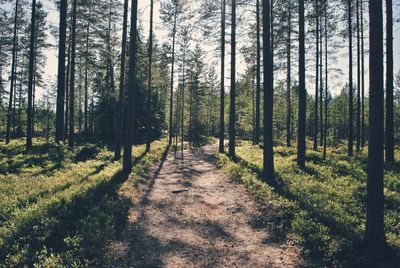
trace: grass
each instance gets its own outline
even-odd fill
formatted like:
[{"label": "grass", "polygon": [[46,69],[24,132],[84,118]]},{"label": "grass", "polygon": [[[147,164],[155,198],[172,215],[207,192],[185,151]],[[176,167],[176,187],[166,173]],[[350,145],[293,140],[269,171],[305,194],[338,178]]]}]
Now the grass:
[{"label": "grass", "polygon": [[79,147],[71,152],[62,146],[50,145],[36,140],[32,154],[25,154],[21,142],[15,142],[9,146],[0,147],[0,151],[7,159],[1,162],[0,166],[3,171],[0,179],[0,267],[19,267],[24,265],[42,267],[86,267],[98,266],[105,262],[106,243],[115,236],[127,217],[131,198],[136,192],[136,182],[141,173],[146,172],[152,163],[161,160],[167,150],[167,145],[165,141],[154,142],[151,151],[145,155],[145,146],[137,146],[133,148],[135,167],[130,177],[123,175],[121,162],[112,162],[112,152],[106,149],[89,146]]},{"label": "grass", "polygon": [[[311,262],[325,265],[350,266],[358,266],[367,265],[371,260],[363,251],[362,246],[365,224],[366,175],[366,154],[362,153],[352,158],[345,157],[345,147],[330,148],[328,152],[328,160],[324,161],[322,157],[322,152],[307,152],[307,163],[304,172],[296,167],[296,149],[277,145],[275,149],[276,186],[270,186],[260,180],[262,168],[262,149],[258,146],[252,146],[249,142],[241,141],[237,149],[238,160],[234,163],[224,155],[219,155],[219,166],[233,179],[244,183],[261,210],[265,212],[265,220],[275,235],[276,239],[291,239],[296,241],[303,251],[304,255]],[[400,249],[400,213],[399,174],[398,163],[388,166],[385,175],[385,228],[388,244],[394,254],[398,256]],[[385,264],[389,265],[394,262],[398,265],[398,257],[394,257]]]}]

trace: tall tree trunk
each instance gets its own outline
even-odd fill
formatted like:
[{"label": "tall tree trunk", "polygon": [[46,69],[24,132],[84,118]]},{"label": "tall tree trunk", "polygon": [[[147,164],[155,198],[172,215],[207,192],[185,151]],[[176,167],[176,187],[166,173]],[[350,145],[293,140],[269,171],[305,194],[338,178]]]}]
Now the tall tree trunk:
[{"label": "tall tree trunk", "polygon": [[185,94],[185,63],[186,59],[185,58],[185,53],[183,56],[183,66],[182,70],[183,70],[182,80],[182,84],[181,103],[181,156],[183,160],[184,154],[183,156],[184,138],[184,112]]},{"label": "tall tree trunk", "polygon": [[173,32],[172,47],[172,52],[171,67],[171,71],[170,92],[170,102],[169,129],[169,145],[173,144],[172,143],[172,139],[175,133],[173,125],[173,97],[174,77],[175,57],[175,46],[176,32],[177,14],[176,7],[175,5],[174,16]]},{"label": "tall tree trunk", "polygon": [[120,160],[121,156],[121,147],[123,140],[123,131],[124,127],[123,120],[124,120],[123,115],[124,111],[123,108],[124,104],[125,86],[125,82],[126,60],[126,55],[127,33],[128,7],[128,0],[124,0],[124,8],[123,23],[122,28],[123,30],[121,48],[121,65],[120,70],[119,93],[118,107],[117,120],[117,125],[116,138],[114,156],[114,160]]},{"label": "tall tree trunk", "polygon": [[136,126],[135,121],[135,111],[136,83],[137,80],[136,75],[136,64],[137,36],[137,16],[138,0],[132,0],[131,9],[131,20],[130,37],[129,70],[128,79],[127,100],[125,101],[124,114],[125,126],[124,145],[123,168],[124,174],[129,174],[132,169],[132,141]]},{"label": "tall tree trunk", "polygon": [[361,102],[362,102],[361,107],[361,147],[364,148],[365,146],[365,76],[364,55],[364,27],[363,6],[363,1],[360,1],[360,6],[361,12],[360,10],[361,22],[361,81],[362,85]]},{"label": "tall tree trunk", "polygon": [[392,0],[386,0],[386,9],[387,13],[386,22],[386,59],[387,57],[386,66],[386,161],[390,162],[394,162],[394,140],[393,107],[393,11]]},{"label": "tall tree trunk", "polygon": [[9,94],[9,104],[7,114],[6,136],[6,144],[9,144],[10,140],[11,118],[12,111],[13,93],[14,86],[15,80],[16,60],[16,56],[17,50],[16,52],[17,40],[17,25],[18,15],[19,1],[17,0],[16,1],[14,20],[13,39],[12,61],[11,68],[11,82]]},{"label": "tall tree trunk", "polygon": [[221,78],[220,101],[220,122],[219,145],[219,152],[222,153],[224,152],[225,127],[225,22],[226,4],[226,0],[222,0],[221,15]]},{"label": "tall tree trunk", "polygon": [[319,108],[320,106],[319,113],[320,133],[320,146],[323,146],[323,135],[324,131],[323,126],[323,80],[323,40],[322,21],[322,13],[320,10],[319,14],[320,22],[320,29],[319,27],[320,33],[320,51],[319,58],[320,62],[319,66],[320,72],[319,78],[320,76],[320,83],[319,90],[320,88]]},{"label": "tall tree trunk", "polygon": [[318,146],[318,131],[319,133],[318,124],[318,108],[319,88],[319,7],[318,2],[320,1],[316,1],[316,72],[315,89],[315,93],[314,114],[314,129],[313,146],[313,150],[316,151]]},{"label": "tall tree trunk", "polygon": [[32,137],[35,137],[35,114],[36,92],[36,54],[35,56],[34,63],[33,80],[32,100]]},{"label": "tall tree trunk", "polygon": [[22,93],[23,81],[24,65],[22,63],[20,78],[19,91],[18,114],[18,123],[17,132],[19,137],[22,137],[23,133],[22,128]]},{"label": "tall tree trunk", "polygon": [[259,0],[257,0],[256,5],[256,13],[257,11],[256,18],[257,22],[256,23],[256,37],[257,39],[256,50],[257,55],[256,56],[256,101],[255,113],[256,111],[255,120],[255,137],[254,141],[257,145],[260,141],[260,123],[261,101],[261,43],[260,24],[260,4]]},{"label": "tall tree trunk", "polygon": [[[86,42],[85,47],[86,45],[85,52],[85,76],[84,81],[85,79],[84,92],[84,128],[85,136],[88,137],[88,100],[89,96],[88,91],[88,73],[89,63],[88,65],[89,57],[89,45],[90,25],[90,19],[89,19],[87,24],[86,33]],[[91,16],[91,2],[88,2],[89,7],[88,8],[88,18],[92,17]]]},{"label": "tall tree trunk", "polygon": [[349,41],[348,45],[349,49],[349,127],[348,132],[349,130],[348,137],[348,155],[351,156],[353,155],[353,73],[352,66],[353,68],[352,37],[352,8],[351,1],[353,0],[348,0],[348,27]]},{"label": "tall tree trunk", "polygon": [[149,152],[151,147],[151,135],[152,121],[151,123],[152,115],[151,90],[152,90],[152,66],[153,44],[153,20],[154,0],[149,0],[151,1],[150,16],[150,26],[149,41],[148,54],[149,58],[148,75],[147,101],[147,106],[146,127],[146,152]]},{"label": "tall tree trunk", "polygon": [[271,35],[271,28],[272,26],[270,18],[270,5],[269,0],[264,0],[263,3],[263,51],[264,59],[263,63],[264,75],[264,136],[263,159],[264,178],[266,182],[273,183],[274,181],[274,167],[273,144],[273,77],[273,60],[271,42],[272,44]]},{"label": "tall tree trunk", "polygon": [[369,60],[370,72],[369,133],[368,166],[367,193],[366,242],[371,254],[383,257],[383,254],[386,242],[384,230],[384,193],[383,189],[384,167],[384,91],[383,86],[384,82],[383,73],[383,26],[382,1],[377,1],[369,0],[370,31],[370,56]]},{"label": "tall tree trunk", "polygon": [[58,74],[57,95],[56,118],[56,130],[55,141],[58,143],[64,140],[64,112],[65,90],[65,61],[66,39],[67,17],[67,0],[61,0],[60,10],[59,35],[59,40],[58,63]]},{"label": "tall tree trunk", "polygon": [[360,25],[359,12],[360,14],[359,7],[359,0],[357,0],[356,5],[356,10],[357,24],[356,28],[357,32],[357,114],[356,112],[357,119],[357,123],[356,144],[356,148],[357,152],[359,152],[361,148],[361,87],[361,76],[360,72],[361,67],[360,52]]},{"label": "tall tree trunk", "polygon": [[327,154],[327,145],[328,125],[328,74],[328,40],[327,15],[328,17],[327,11],[328,5],[328,1],[326,0],[324,4],[324,20],[325,40],[325,116],[324,131],[323,140],[324,138],[323,145],[324,145],[323,152],[323,159],[326,160]]},{"label": "tall tree trunk", "polygon": [[291,145],[291,118],[292,114],[291,103],[291,26],[292,28],[291,19],[291,0],[289,0],[288,3],[288,24],[287,55],[287,106],[286,124],[287,122],[286,131],[286,143],[289,148]]},{"label": "tall tree trunk", "polygon": [[305,41],[304,18],[304,0],[299,0],[299,110],[298,142],[297,163],[300,168],[304,169],[305,165],[306,145],[305,137],[306,131],[306,100],[305,77]]},{"label": "tall tree trunk", "polygon": [[77,5],[77,0],[73,0],[72,20],[71,37],[71,54],[70,87],[70,93],[69,91],[70,97],[69,106],[70,110],[69,115],[69,132],[68,143],[69,147],[73,148],[75,144],[75,139],[74,135],[75,135],[74,123],[75,97],[75,65],[76,57],[75,59],[76,49],[76,21],[77,13],[76,15]]},{"label": "tall tree trunk", "polygon": [[229,155],[232,159],[236,157],[235,150],[235,134],[236,112],[236,105],[235,101],[236,97],[236,0],[232,0],[232,10],[231,33],[231,79],[230,102],[230,107],[229,140]]},{"label": "tall tree trunk", "polygon": [[64,137],[64,141],[69,135],[69,99],[70,101],[69,95],[70,97],[69,90],[69,85],[70,79],[69,81],[70,76],[71,62],[71,29],[70,27],[70,32],[68,44],[67,60],[67,64],[65,87],[65,108]]},{"label": "tall tree trunk", "polygon": [[31,22],[30,45],[29,68],[28,92],[28,99],[27,122],[27,128],[26,149],[31,151],[32,147],[32,124],[33,120],[32,105],[33,83],[34,73],[34,64],[35,50],[34,52],[35,42],[36,8],[36,0],[32,0],[32,13]]}]

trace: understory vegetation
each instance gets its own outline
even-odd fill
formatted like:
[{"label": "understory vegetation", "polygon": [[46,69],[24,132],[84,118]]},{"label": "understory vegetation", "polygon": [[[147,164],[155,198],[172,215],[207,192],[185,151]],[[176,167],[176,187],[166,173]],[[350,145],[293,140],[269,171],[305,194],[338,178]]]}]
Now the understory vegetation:
[{"label": "understory vegetation", "polygon": [[[271,230],[272,240],[280,241],[288,239],[295,242],[301,249],[306,262],[321,264],[332,266],[361,267],[371,264],[369,258],[364,252],[362,246],[364,235],[366,212],[365,204],[366,200],[366,181],[367,155],[365,151],[352,158],[346,157],[346,145],[329,149],[329,158],[324,162],[322,152],[308,151],[306,155],[308,159],[305,170],[299,169],[296,164],[296,148],[280,146],[275,147],[275,155],[276,181],[275,185],[270,185],[262,181],[262,148],[253,145],[247,141],[240,141],[237,148],[237,160],[233,161],[224,154],[218,154],[218,166],[233,180],[244,184],[264,216],[252,224],[258,228],[266,228]],[[385,267],[398,266],[400,247],[400,183],[399,176],[400,166],[398,162],[386,166],[384,185],[385,199],[385,229],[390,253]],[[400,149],[396,148],[397,159],[400,154]]]},{"label": "understory vegetation", "polygon": [[0,146],[0,257],[0,267],[20,267],[26,265],[40,267],[73,267],[98,266],[106,261],[106,243],[113,239],[126,221],[131,198],[136,194],[137,181],[141,174],[147,171],[151,164],[160,160],[166,155],[168,149],[166,140],[154,142],[150,152],[145,153],[145,146],[133,146],[134,169],[129,177],[124,175],[119,161],[113,161],[113,152],[107,148],[88,144],[76,147],[73,151],[62,145],[47,144],[44,140],[36,139],[32,152],[26,153],[23,140],[16,140],[7,146]]}]

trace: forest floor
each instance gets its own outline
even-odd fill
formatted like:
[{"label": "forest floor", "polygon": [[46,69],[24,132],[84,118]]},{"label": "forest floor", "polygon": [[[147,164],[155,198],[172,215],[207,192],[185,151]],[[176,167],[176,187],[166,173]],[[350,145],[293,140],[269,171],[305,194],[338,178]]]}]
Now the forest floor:
[{"label": "forest floor", "polygon": [[264,228],[257,227],[257,221],[260,213],[251,200],[245,186],[231,180],[215,167],[217,160],[215,156],[217,149],[217,145],[208,145],[204,147],[185,150],[183,160],[179,152],[175,157],[172,152],[161,162],[152,166],[151,171],[140,180],[140,194],[132,200],[127,224],[119,237],[110,244],[109,251],[110,267],[293,267],[301,265],[301,258],[297,249],[288,241],[275,241],[271,239],[273,235]]}]

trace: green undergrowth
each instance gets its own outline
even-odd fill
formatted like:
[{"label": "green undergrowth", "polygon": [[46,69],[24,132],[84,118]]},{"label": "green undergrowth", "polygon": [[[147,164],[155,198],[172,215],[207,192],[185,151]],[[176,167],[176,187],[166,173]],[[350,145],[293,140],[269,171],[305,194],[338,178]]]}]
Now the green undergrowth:
[{"label": "green undergrowth", "polygon": [[[104,148],[85,147],[79,148],[72,152],[65,152],[69,156],[62,159],[63,166],[49,174],[33,175],[27,171],[31,167],[23,167],[18,171],[25,176],[10,174],[1,175],[0,184],[0,193],[1,197],[0,208],[0,267],[18,267],[26,265],[40,267],[91,267],[101,265],[105,260],[107,242],[115,236],[126,221],[130,204],[130,198],[134,193],[136,181],[140,174],[147,171],[151,164],[161,159],[167,150],[167,145],[165,141],[158,141],[153,143],[152,150],[146,154],[144,146],[134,146],[133,153],[135,163],[133,173],[128,177],[122,173],[122,166],[120,161],[112,162],[112,152]],[[17,149],[8,149],[14,152],[16,157],[20,154]]]},{"label": "green undergrowth", "polygon": [[[324,162],[321,152],[307,152],[307,162],[305,171],[300,170],[296,164],[296,149],[282,146],[275,147],[275,159],[276,185],[270,185],[260,181],[262,168],[262,148],[242,140],[237,148],[238,159],[233,161],[223,154],[218,155],[219,167],[233,180],[242,182],[246,186],[252,197],[262,212],[263,218],[257,221],[257,225],[264,226],[272,231],[272,239],[288,239],[296,241],[307,260],[316,263],[331,266],[363,266],[371,261],[363,251],[362,246],[365,224],[366,177],[366,153],[361,153],[352,158],[348,158],[341,147],[328,149],[328,159]],[[397,164],[388,165],[385,175],[385,227],[388,243],[394,256],[389,262],[393,261],[397,264],[400,247],[400,202],[399,185],[400,175]]]}]

